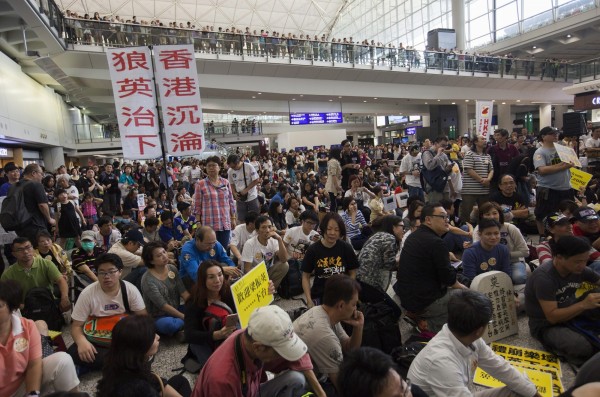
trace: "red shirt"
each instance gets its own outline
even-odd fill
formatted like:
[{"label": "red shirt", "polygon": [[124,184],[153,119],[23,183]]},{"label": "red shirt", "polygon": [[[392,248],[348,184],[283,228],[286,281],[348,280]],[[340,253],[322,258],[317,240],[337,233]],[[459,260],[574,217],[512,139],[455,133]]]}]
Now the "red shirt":
[{"label": "red shirt", "polygon": [[248,354],[245,348],[245,342],[243,336],[241,344],[247,377],[248,395],[243,396],[241,388],[240,370],[237,364],[235,352],[235,340],[237,335],[242,334],[245,330],[239,330],[234,333],[223,342],[211,356],[206,363],[197,379],[193,392],[191,397],[213,397],[217,396],[238,397],[258,397],[263,371],[267,370],[276,373],[286,369],[301,371],[312,369],[312,363],[308,353],[295,362],[288,362],[283,359],[264,364],[259,360],[253,360]]},{"label": "red shirt", "polygon": [[5,345],[0,345],[0,396],[9,396],[13,395],[25,380],[25,374],[29,362],[42,357],[41,338],[39,333],[33,321],[13,314],[11,316],[12,326],[12,330]]}]

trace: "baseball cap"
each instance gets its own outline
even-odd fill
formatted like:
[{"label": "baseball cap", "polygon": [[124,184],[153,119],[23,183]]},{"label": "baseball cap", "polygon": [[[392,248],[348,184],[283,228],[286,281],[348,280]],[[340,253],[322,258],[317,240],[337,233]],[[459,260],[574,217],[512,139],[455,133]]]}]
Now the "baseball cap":
[{"label": "baseball cap", "polygon": [[570,223],[570,219],[561,213],[560,212],[556,212],[549,215],[544,218],[544,225],[546,230],[550,231],[551,228],[557,224],[565,224]]},{"label": "baseball cap", "polygon": [[6,172],[10,172],[15,170],[18,169],[14,162],[8,162],[4,167],[4,171]]},{"label": "baseball cap", "polygon": [[178,203],[177,204],[177,210],[180,212],[184,211],[186,209],[191,206],[189,203],[185,202],[180,202]]},{"label": "baseball cap", "polygon": [[297,335],[294,331],[291,319],[287,313],[280,307],[273,305],[256,308],[250,317],[247,330],[252,339],[266,346],[272,347],[281,357],[288,361],[295,361],[299,359],[307,353],[307,346]]},{"label": "baseball cap", "polygon": [[142,247],[145,243],[145,241],[142,234],[139,230],[135,229],[130,229],[123,237],[123,239],[129,241],[133,241],[138,242]]},{"label": "baseball cap", "polygon": [[587,207],[579,207],[578,209],[574,211],[573,216],[571,219],[572,222],[579,221],[584,221],[597,220],[599,219],[598,215],[594,209]]},{"label": "baseball cap", "polygon": [[95,234],[94,232],[90,230],[87,230],[82,232],[81,238],[82,242],[84,240],[95,241]]}]

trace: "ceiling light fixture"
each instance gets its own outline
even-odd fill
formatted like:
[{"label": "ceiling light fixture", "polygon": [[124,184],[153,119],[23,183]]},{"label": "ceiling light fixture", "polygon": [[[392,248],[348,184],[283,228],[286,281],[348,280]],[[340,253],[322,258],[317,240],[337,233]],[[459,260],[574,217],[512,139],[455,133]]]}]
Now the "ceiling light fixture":
[{"label": "ceiling light fixture", "polygon": [[465,99],[465,102],[469,102],[470,100],[469,99]]},{"label": "ceiling light fixture", "polygon": [[570,38],[573,36],[571,34],[566,34],[568,35],[565,37]]},{"label": "ceiling light fixture", "polygon": [[292,101],[295,101],[297,99],[293,98],[292,97]]},{"label": "ceiling light fixture", "polygon": [[365,100],[362,102],[366,103],[368,101]]},{"label": "ceiling light fixture", "polygon": [[376,100],[379,98],[375,97],[372,99]]},{"label": "ceiling light fixture", "polygon": [[259,95],[262,95],[262,93],[260,92],[256,93]]},{"label": "ceiling light fixture", "polygon": [[521,100],[516,100],[517,103],[521,102],[519,101]]},{"label": "ceiling light fixture", "polygon": [[505,103],[507,102],[502,102],[503,105],[507,104]]},{"label": "ceiling light fixture", "polygon": [[440,102],[442,100],[438,99],[437,102]]},{"label": "ceiling light fixture", "polygon": [[257,96],[252,96],[252,99],[255,99],[256,97]]},{"label": "ceiling light fixture", "polygon": [[453,105],[454,105],[457,103],[455,102],[450,103]]},{"label": "ceiling light fixture", "polygon": [[333,100],[334,99],[329,99],[329,102],[332,102]]},{"label": "ceiling light fixture", "polygon": [[533,49],[537,49],[537,45],[536,47],[534,44]]}]

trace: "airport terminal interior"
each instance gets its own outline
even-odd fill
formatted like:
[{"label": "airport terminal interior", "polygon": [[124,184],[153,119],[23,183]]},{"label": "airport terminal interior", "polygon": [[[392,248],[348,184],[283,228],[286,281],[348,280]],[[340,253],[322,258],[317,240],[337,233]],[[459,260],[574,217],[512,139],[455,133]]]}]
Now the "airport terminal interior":
[{"label": "airport terminal interior", "polygon": [[[562,358],[559,365],[539,357],[550,348],[532,333],[526,289],[537,267],[545,265],[539,246],[550,256],[558,243],[553,231],[571,217],[573,235],[586,237],[595,258],[600,245],[600,0],[0,0],[0,180],[8,185],[1,195],[23,174],[39,165],[48,202],[41,213],[63,228],[67,204],[73,202],[74,236],[47,225],[54,264],[61,251],[71,263],[73,252],[84,251],[85,233],[95,234],[99,246],[136,243],[132,225],[143,225],[152,207],[159,230],[189,213],[199,218],[209,199],[199,195],[201,180],[212,181],[210,163],[218,158],[222,186],[231,188],[231,204],[221,195],[211,211],[222,211],[226,226],[215,228],[206,214],[174,241],[160,235],[169,246],[169,262],[182,272],[186,241],[193,240],[200,251],[199,229],[212,226],[217,240],[243,271],[249,263],[230,249],[229,233],[250,210],[277,217],[273,199],[279,194],[282,226],[273,219],[274,240],[289,245],[285,231],[307,222],[303,211],[315,213],[316,242],[330,233],[316,224],[334,214],[346,222],[345,241],[360,267],[378,216],[402,218],[405,238],[395,236],[395,268],[385,269],[391,278],[377,292],[398,309],[397,324],[403,344],[442,330],[426,326],[425,310],[412,310],[400,296],[402,256],[412,233],[444,216],[448,234],[455,233],[461,247],[449,250],[455,282],[465,287],[464,253],[488,243],[472,227],[488,220],[479,210],[492,198],[521,193],[525,203],[496,206],[500,246],[516,232],[528,251],[519,256],[517,244],[508,242],[513,278],[508,277],[509,313],[502,318],[498,299],[479,283],[497,305],[484,341],[505,345],[525,355],[507,359],[548,369],[548,391],[535,382],[540,396],[559,396],[573,385],[582,363]],[[160,332],[160,349],[153,355],[152,370],[166,380],[181,371],[196,397],[205,396],[196,384],[202,376],[184,369],[182,358],[192,355],[184,334],[183,311],[169,307],[180,316],[180,327],[169,335]],[[302,312],[314,281],[288,245],[287,253],[307,277],[293,296],[281,292],[279,281],[273,304],[295,317]],[[75,363],[79,391],[94,396],[104,373]],[[11,243],[21,232],[1,229],[4,271],[24,254],[11,251]],[[427,176],[426,153],[446,167],[441,192]],[[57,350],[75,347],[71,315],[82,311],[68,309]],[[546,184],[548,168],[557,166],[565,163],[566,189]],[[441,198],[453,204],[441,213],[414,214]],[[542,164],[541,149],[553,150],[553,144],[566,148],[555,161]],[[97,223],[107,215],[122,244],[111,240]],[[468,385],[475,393],[493,387],[479,373]],[[257,183],[234,182],[240,161],[244,178],[249,164]],[[74,306],[77,276],[64,273]],[[140,243],[133,251],[141,267],[148,264]],[[493,262],[478,263],[477,275],[496,268]],[[20,389],[7,389],[7,396],[28,395],[24,381]],[[248,191],[259,203],[240,210]],[[334,153],[341,162],[339,179],[330,163]],[[114,171],[119,181],[112,187],[102,179]],[[420,166],[402,165],[418,153]],[[100,189],[79,182],[94,177]],[[191,395],[172,388],[161,395]],[[327,395],[344,397],[338,384]],[[523,278],[517,281],[515,262],[522,265]],[[599,264],[588,281],[597,285]],[[188,275],[187,299],[196,280]],[[589,234],[580,224],[597,223]],[[96,281],[108,274],[91,270]],[[594,351],[599,349],[597,317]],[[354,227],[355,216],[363,218],[364,225]],[[346,262],[345,274],[358,278]],[[0,311],[8,303],[0,291]]]}]

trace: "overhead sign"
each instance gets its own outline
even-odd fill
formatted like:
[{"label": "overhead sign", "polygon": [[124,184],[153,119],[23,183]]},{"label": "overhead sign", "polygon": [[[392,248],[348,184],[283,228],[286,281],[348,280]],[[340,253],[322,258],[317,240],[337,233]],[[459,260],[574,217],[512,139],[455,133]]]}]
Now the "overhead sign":
[{"label": "overhead sign", "polygon": [[107,49],[108,63],[123,150],[124,159],[147,159],[160,157],[162,153],[159,135],[159,127],[154,84],[154,77],[150,51],[148,47],[132,47],[126,48]]},{"label": "overhead sign", "polygon": [[167,152],[172,156],[197,155],[205,149],[204,128],[198,78],[193,45],[154,46],[156,77],[161,100],[162,115],[167,145]]},{"label": "overhead sign", "polygon": [[410,127],[405,129],[405,135],[415,135],[416,133],[416,127]]},{"label": "overhead sign", "polygon": [[342,112],[330,112],[328,113],[290,113],[290,125],[296,125],[319,124],[330,124],[343,123],[343,116]]},{"label": "overhead sign", "polygon": [[578,111],[585,110],[600,108],[600,93],[597,91],[594,92],[581,94],[577,94],[574,99],[574,110]]}]

